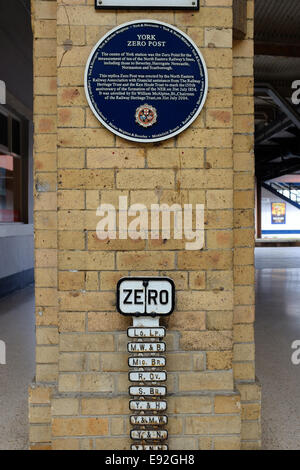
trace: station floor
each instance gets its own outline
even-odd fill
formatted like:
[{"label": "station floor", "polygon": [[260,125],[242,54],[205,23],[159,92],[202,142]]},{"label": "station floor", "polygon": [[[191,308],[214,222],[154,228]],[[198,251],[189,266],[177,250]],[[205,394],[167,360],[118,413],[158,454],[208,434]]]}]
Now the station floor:
[{"label": "station floor", "polygon": [[34,305],[34,294],[33,287],[27,287],[4,298],[0,299],[0,339],[6,343],[6,365],[0,365],[0,450],[28,449],[28,409],[27,404],[28,398],[28,394],[27,390],[29,385],[33,380],[35,372],[34,359],[35,361],[35,328]]},{"label": "station floor", "polygon": [[300,248],[296,247],[277,248],[268,247],[256,249],[256,322],[255,326],[256,346],[256,374],[262,385],[262,419],[263,449],[300,450],[300,366],[293,365],[291,359],[293,351],[291,347],[293,341],[300,340]]},{"label": "station floor", "polygon": [[[300,339],[300,248],[266,248],[256,248],[257,301],[256,318],[256,346],[257,376],[263,387],[263,412],[262,417],[263,449],[300,449],[300,366],[293,365],[291,361],[292,350],[291,345],[294,340]],[[34,378],[34,296],[32,286],[0,299],[0,339],[5,341],[7,346],[7,365],[0,365],[0,450],[9,449],[26,449],[28,445],[27,402],[27,388]]]}]

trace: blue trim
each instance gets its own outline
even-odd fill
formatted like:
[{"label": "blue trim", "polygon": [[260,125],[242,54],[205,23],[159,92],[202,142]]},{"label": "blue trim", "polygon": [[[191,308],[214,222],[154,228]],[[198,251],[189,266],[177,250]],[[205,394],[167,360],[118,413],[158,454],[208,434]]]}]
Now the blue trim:
[{"label": "blue trim", "polygon": [[5,296],[19,289],[21,289],[34,282],[34,270],[33,268],[0,279],[0,298]]},{"label": "blue trim", "polygon": [[300,230],[262,230],[262,234],[300,234]]},{"label": "blue trim", "polygon": [[279,198],[288,203],[292,205],[298,209],[300,210],[300,204],[297,203],[286,197],[274,189],[272,188],[268,185],[264,183],[262,183],[262,187],[278,197]]}]

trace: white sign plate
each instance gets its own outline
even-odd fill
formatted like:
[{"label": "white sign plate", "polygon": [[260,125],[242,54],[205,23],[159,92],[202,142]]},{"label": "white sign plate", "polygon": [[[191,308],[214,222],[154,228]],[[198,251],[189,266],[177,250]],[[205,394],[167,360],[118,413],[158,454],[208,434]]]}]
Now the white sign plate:
[{"label": "white sign plate", "polygon": [[199,9],[199,0],[95,0],[95,9],[112,8],[127,8],[140,9],[149,8],[158,9],[162,8],[177,9],[192,9],[194,10]]},{"label": "white sign plate", "polygon": [[147,401],[131,400],[129,404],[129,406],[130,410],[139,411],[165,411],[167,408],[167,402],[165,401]]},{"label": "white sign plate", "polygon": [[156,426],[163,425],[167,424],[168,420],[167,416],[163,415],[164,416],[156,415],[133,415],[130,417],[130,421],[132,425],[152,425]]},{"label": "white sign plate", "polygon": [[159,328],[128,328],[127,333],[128,337],[133,338],[161,338],[165,337],[166,333],[166,329],[163,327]]},{"label": "white sign plate", "polygon": [[166,361],[165,357],[129,357],[128,362],[129,366],[132,367],[139,367],[143,368],[144,367],[163,367],[166,365]]},{"label": "white sign plate", "polygon": [[163,386],[159,387],[153,386],[140,386],[142,387],[134,386],[130,386],[129,389],[129,394],[132,396],[166,396],[167,390],[167,388]]},{"label": "white sign plate", "polygon": [[161,372],[146,372],[132,371],[134,372],[129,372],[129,380],[132,382],[163,382],[167,380],[167,375],[165,371]]},{"label": "white sign plate", "polygon": [[140,343],[136,342],[137,343],[128,343],[127,348],[128,346],[128,351],[134,353],[144,353],[142,352],[149,353],[153,353],[160,352],[158,353],[165,352],[166,350],[166,344],[163,342],[144,343]]},{"label": "white sign plate", "polygon": [[173,312],[175,304],[175,286],[173,280],[166,278],[141,278],[133,277],[131,278],[122,278],[117,285],[117,308],[120,313],[125,315],[142,316],[147,316],[168,315]]},{"label": "white sign plate", "polygon": [[131,445],[131,450],[142,450],[140,451],[147,450],[161,450],[166,451],[168,450],[168,446],[166,445],[133,445],[135,444]]},{"label": "white sign plate", "polygon": [[137,430],[135,429],[130,431],[130,435],[131,439],[138,440],[166,440],[168,437],[168,432],[165,430]]}]

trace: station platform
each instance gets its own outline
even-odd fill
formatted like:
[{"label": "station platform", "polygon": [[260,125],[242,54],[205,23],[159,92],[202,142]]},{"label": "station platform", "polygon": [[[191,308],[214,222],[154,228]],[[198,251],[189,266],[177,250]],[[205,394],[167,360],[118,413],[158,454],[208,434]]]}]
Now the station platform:
[{"label": "station platform", "polygon": [[300,450],[300,366],[293,365],[291,359],[293,351],[291,347],[293,341],[300,339],[300,248],[282,247],[277,247],[256,248],[256,315],[255,330],[256,352],[256,374],[262,385],[262,423],[263,449],[274,450]]},{"label": "station platform", "polygon": [[0,339],[6,343],[6,365],[0,365],[0,450],[19,450],[28,449],[28,386],[33,380],[35,373],[35,328],[34,305],[34,290],[32,286],[13,293],[5,297],[0,299]]},{"label": "station platform", "polygon": [[255,246],[258,247],[300,247],[300,239],[256,239]]}]

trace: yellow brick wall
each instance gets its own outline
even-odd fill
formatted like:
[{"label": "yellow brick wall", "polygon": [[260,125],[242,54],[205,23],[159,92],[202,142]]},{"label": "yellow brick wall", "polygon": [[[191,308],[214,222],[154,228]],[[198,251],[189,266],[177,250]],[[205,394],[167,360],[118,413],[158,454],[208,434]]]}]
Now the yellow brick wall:
[{"label": "yellow brick wall", "polygon": [[34,59],[34,214],[35,236],[36,330],[36,372],[35,383],[30,386],[29,393],[29,421],[30,425],[29,436],[32,449],[51,449],[52,436],[51,431],[51,397],[58,379],[59,340],[58,323],[57,268],[57,135],[56,127],[57,107],[57,46],[56,1],[31,1]]},{"label": "yellow brick wall", "polygon": [[261,391],[255,375],[255,349],[254,336],[255,302],[254,277],[255,276],[254,259],[255,234],[254,229],[254,171],[255,167],[254,150],[254,109],[253,88],[254,84],[253,67],[254,44],[253,40],[254,22],[254,0],[247,0],[247,33],[244,41],[233,41],[233,101],[234,137],[233,145],[234,155],[234,283],[234,332],[233,365],[235,383],[241,395],[242,413],[241,447],[246,450],[261,448],[261,423],[260,419],[261,397]]},{"label": "yellow brick wall", "polygon": [[[75,449],[126,449],[130,448],[129,431],[127,341],[126,329],[130,321],[116,313],[115,302],[116,282],[124,275],[167,275],[174,279],[177,292],[177,309],[165,323],[168,328],[167,343],[169,449],[238,449],[258,445],[259,394],[255,381],[253,355],[253,172],[252,41],[251,30],[253,1],[249,1],[249,39],[232,45],[232,0],[201,0],[200,12],[150,11],[94,11],[94,0],[67,0],[51,1],[31,0],[33,5],[35,97],[35,219],[37,330],[37,361],[36,382],[30,387],[30,439],[32,448]],[[196,42],[206,60],[209,77],[209,92],[205,107],[195,122],[179,136],[157,144],[140,144],[117,138],[96,120],[86,102],[83,85],[84,68],[91,49],[103,34],[119,24],[139,18],[149,18],[173,24],[186,33]],[[119,195],[127,195],[130,203],[205,203],[205,245],[202,251],[185,251],[182,240],[123,240],[99,241],[94,233],[97,224],[96,209],[100,203],[117,204]]]}]

